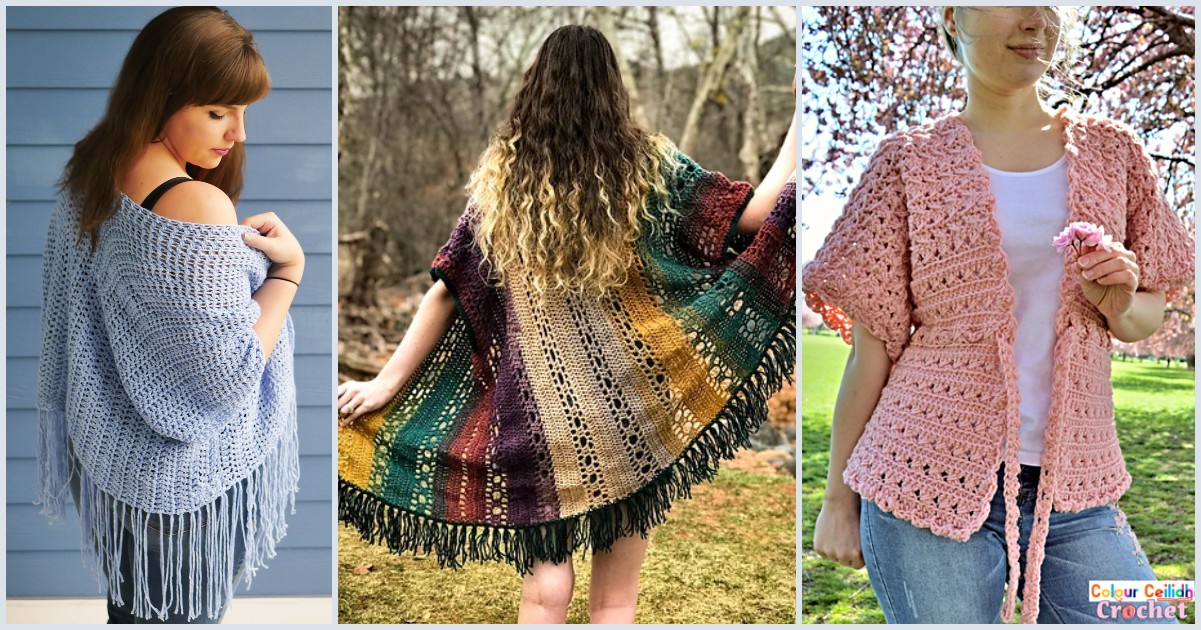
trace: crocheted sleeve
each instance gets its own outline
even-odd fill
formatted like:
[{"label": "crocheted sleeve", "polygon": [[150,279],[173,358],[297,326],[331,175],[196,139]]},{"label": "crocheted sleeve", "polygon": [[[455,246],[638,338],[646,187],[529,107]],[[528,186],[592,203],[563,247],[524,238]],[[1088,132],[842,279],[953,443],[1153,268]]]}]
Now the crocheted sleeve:
[{"label": "crocheted sleeve", "polygon": [[70,284],[68,277],[79,273],[79,265],[70,265],[68,255],[69,249],[62,241],[62,235],[71,233],[78,228],[68,215],[72,208],[60,200],[52,214],[48,228],[42,263],[42,321],[41,328],[42,340],[39,364],[38,403],[39,411],[58,413],[60,417],[65,408],[68,353],[64,351],[67,339],[68,317],[59,314],[68,312],[66,287]]},{"label": "crocheted sleeve", "polygon": [[1178,297],[1183,288],[1192,284],[1194,277],[1194,243],[1183,222],[1169,207],[1161,190],[1155,164],[1133,131],[1125,128],[1129,143],[1130,156],[1127,178],[1127,246],[1136,256],[1140,271],[1140,288],[1149,291],[1166,291],[1168,302]]},{"label": "crocheted sleeve", "polygon": [[[207,442],[229,422],[253,422],[263,384],[266,356],[253,328],[261,311],[252,297],[252,273],[261,282],[267,259],[241,242],[240,231],[230,226],[200,226],[188,229],[205,235],[195,238],[181,236],[184,224],[163,222],[158,231],[132,232],[125,238],[103,238],[99,250],[97,286],[101,311],[119,380],[142,419],[158,434],[186,443]],[[289,353],[292,343],[290,322],[285,323],[274,351]]]},{"label": "crocheted sleeve", "polygon": [[671,206],[682,215],[677,240],[685,249],[705,262],[713,263],[722,259],[731,247],[737,248],[750,239],[738,239],[736,225],[752,196],[753,188],[749,183],[729,180],[726,176],[718,172],[706,170],[683,153],[677,151],[676,157],[679,167],[671,187]]},{"label": "crocheted sleeve", "polygon": [[852,322],[859,322],[885,343],[889,357],[895,362],[908,342],[911,326],[909,246],[904,194],[898,166],[902,140],[894,137],[885,140],[871,159],[859,182],[851,192],[843,211],[813,259],[802,268],[802,287],[808,307],[822,316],[826,325],[838,332],[847,343],[851,342]]},{"label": "crocheted sleeve", "polygon": [[502,311],[499,304],[497,288],[489,281],[489,267],[475,238],[475,231],[479,218],[479,209],[472,199],[468,204],[446,243],[442,246],[432,262],[430,272],[434,280],[442,280],[454,297],[458,314],[465,319],[474,347],[479,348],[492,337],[492,322]]}]

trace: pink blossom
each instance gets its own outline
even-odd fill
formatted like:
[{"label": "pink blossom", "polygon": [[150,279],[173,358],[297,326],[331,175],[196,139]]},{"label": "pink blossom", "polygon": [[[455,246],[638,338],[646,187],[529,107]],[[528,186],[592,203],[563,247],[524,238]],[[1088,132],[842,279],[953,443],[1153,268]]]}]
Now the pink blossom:
[{"label": "pink blossom", "polygon": [[1113,241],[1111,235],[1105,234],[1103,227],[1086,222],[1073,222],[1066,227],[1052,242],[1058,252],[1062,253],[1069,247],[1076,251],[1077,256],[1081,256],[1081,247],[1093,247],[1103,249],[1108,252],[1112,250]]},{"label": "pink blossom", "polygon": [[1061,253],[1069,246],[1072,244],[1073,237],[1072,236],[1069,229],[1066,229],[1053,240],[1053,244],[1057,251]]}]

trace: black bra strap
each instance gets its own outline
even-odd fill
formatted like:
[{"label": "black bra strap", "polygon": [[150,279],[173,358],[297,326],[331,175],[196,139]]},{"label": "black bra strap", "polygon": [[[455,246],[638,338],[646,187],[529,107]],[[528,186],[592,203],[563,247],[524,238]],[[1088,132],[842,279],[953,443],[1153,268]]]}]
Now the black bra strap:
[{"label": "black bra strap", "polygon": [[159,199],[171,188],[183,182],[192,181],[191,178],[182,176],[173,178],[164,182],[154,189],[144,200],[140,205],[149,211]]}]

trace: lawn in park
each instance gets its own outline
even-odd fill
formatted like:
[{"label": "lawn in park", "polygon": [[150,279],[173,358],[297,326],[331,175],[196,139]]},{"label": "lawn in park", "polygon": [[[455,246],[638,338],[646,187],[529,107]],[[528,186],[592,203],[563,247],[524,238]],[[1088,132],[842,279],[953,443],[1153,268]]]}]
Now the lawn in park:
[{"label": "lawn in park", "polygon": [[[1133,478],[1132,486],[1119,502],[1160,580],[1194,580],[1195,573],[1194,371],[1152,363],[1113,361],[1112,366],[1117,427],[1128,470]],[[802,623],[884,623],[884,618],[873,593],[865,569],[854,570],[819,557],[812,550],[812,531],[821,503],[827,473],[832,412],[849,347],[834,335],[814,335],[802,333],[801,420],[801,511],[802,544],[801,575]],[[1190,605],[1188,623],[1195,621],[1195,609]]]},{"label": "lawn in park", "polygon": [[[647,557],[641,572],[637,623],[669,624],[732,623],[796,624],[796,578],[795,479],[788,474],[764,474],[725,466],[712,482],[694,485],[692,499],[677,501],[664,524],[653,529]],[[390,554],[385,548],[364,543],[353,530],[339,526],[339,623],[394,623],[515,624],[522,582],[513,566],[471,563],[459,570],[439,569],[433,558]],[[568,614],[568,623],[587,623],[589,564],[577,554],[574,596]]]}]

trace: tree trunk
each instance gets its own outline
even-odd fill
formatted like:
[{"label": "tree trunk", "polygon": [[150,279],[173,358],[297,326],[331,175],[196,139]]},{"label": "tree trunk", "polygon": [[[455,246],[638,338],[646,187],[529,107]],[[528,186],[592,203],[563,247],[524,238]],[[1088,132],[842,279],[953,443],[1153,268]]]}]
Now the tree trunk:
[{"label": "tree trunk", "polygon": [[377,290],[384,270],[383,258],[389,236],[387,227],[377,221],[372,224],[365,234],[358,234],[342,240],[352,249],[352,260],[356,261],[351,288],[346,298],[346,303],[373,308],[378,307]]},{"label": "tree trunk", "polygon": [[[339,32],[338,61],[340,68],[348,68],[351,62],[350,47],[350,25],[353,15],[353,7],[339,7]],[[346,70],[339,70],[338,75],[338,153],[340,157],[343,139],[342,130],[343,124],[348,118],[349,87],[347,83],[347,74]]]},{"label": "tree trunk", "polygon": [[631,115],[638,124],[644,127],[649,127],[649,121],[645,113],[634,76],[620,44],[619,36],[611,8],[604,6],[596,6],[595,11],[595,16],[598,28],[611,44],[623,82],[629,97]]},{"label": "tree trunk", "polygon": [[679,145],[680,149],[686,154],[692,151],[699,131],[700,122],[707,104],[712,96],[721,86],[734,54],[736,43],[745,25],[750,7],[735,7],[735,15],[727,22],[724,45],[716,39],[720,13],[720,7],[714,7],[715,14],[711,24],[715,38],[713,44],[712,59],[700,69],[697,89],[686,119]]},{"label": "tree trunk", "polygon": [[[766,132],[759,85],[757,76],[758,66],[757,48],[758,44],[758,24],[745,26],[737,42],[737,60],[735,66],[746,87],[746,98],[743,129],[743,142],[738,154],[742,164],[745,179],[755,185],[761,182],[761,152]],[[761,8],[755,7],[755,19],[758,23]]]},{"label": "tree trunk", "polygon": [[471,60],[472,74],[471,87],[475,102],[475,113],[476,135],[480,140],[487,141],[491,131],[488,127],[485,110],[484,78],[481,64],[480,47],[480,19],[477,7],[463,7],[463,13],[468,23],[471,36]]}]

